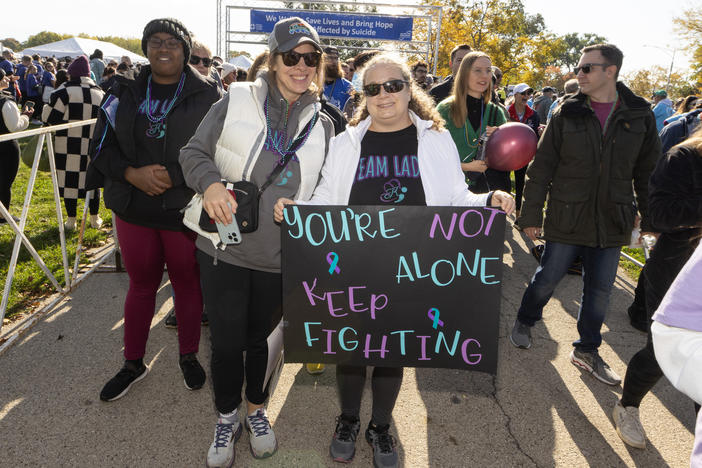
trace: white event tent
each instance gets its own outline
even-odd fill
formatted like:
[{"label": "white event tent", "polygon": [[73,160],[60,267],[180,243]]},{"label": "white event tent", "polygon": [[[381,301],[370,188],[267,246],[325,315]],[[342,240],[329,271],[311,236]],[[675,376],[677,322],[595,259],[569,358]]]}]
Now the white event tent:
[{"label": "white event tent", "polygon": [[20,52],[21,55],[29,55],[38,54],[44,57],[49,57],[54,56],[59,58],[68,56],[74,58],[81,55],[85,55],[89,57],[93,53],[95,49],[100,49],[103,53],[103,58],[106,62],[112,59],[119,62],[122,56],[129,56],[133,63],[142,63],[147,62],[147,58],[111,43],[97,40],[78,37],[73,37],[67,39],[39,46],[28,48]]},{"label": "white event tent", "polygon": [[253,62],[252,60],[247,57],[243,55],[240,55],[229,59],[229,63],[230,63],[240,68],[245,68],[243,69],[248,70]]}]

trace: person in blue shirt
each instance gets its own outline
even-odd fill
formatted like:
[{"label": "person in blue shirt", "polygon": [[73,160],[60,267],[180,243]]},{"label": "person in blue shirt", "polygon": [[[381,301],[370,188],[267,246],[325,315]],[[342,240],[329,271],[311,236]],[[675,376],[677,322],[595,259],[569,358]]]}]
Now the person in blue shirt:
[{"label": "person in blue shirt", "polygon": [[21,60],[21,63],[17,65],[15,73],[19,78],[17,82],[20,92],[22,96],[21,102],[22,106],[27,99],[27,95],[26,82],[25,80],[27,68],[32,64],[32,60],[30,56],[24,55]]},{"label": "person in blue shirt", "polygon": [[25,71],[24,78],[26,91],[25,96],[25,102],[29,101],[34,103],[34,112],[32,115],[32,119],[35,124],[41,115],[41,111],[43,106],[43,102],[40,90],[40,79],[38,78],[37,69],[34,64],[30,64]]},{"label": "person in blue shirt", "polygon": [[339,53],[337,48],[333,47],[327,47],[324,49],[325,59],[325,78],[324,95],[328,102],[342,111],[346,102],[351,95],[352,83],[344,78],[344,73],[339,60]]},{"label": "person in blue shirt", "polygon": [[660,132],[664,125],[664,121],[674,113],[672,106],[672,102],[668,98],[666,90],[658,90],[652,95],[652,99],[654,99],[654,103],[653,112],[656,119],[657,130]]},{"label": "person in blue shirt", "polygon": [[42,100],[45,104],[49,102],[51,92],[53,92],[55,86],[56,78],[54,71],[55,71],[53,63],[49,61],[46,61],[45,68],[41,78],[42,94]]}]

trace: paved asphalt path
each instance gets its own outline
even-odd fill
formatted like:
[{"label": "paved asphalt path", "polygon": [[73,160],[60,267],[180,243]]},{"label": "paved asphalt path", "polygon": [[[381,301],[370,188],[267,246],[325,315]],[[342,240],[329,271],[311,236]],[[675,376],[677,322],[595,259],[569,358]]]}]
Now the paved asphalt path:
[{"label": "paved asphalt path", "polygon": [[[621,394],[621,387],[610,387],[581,372],[568,361],[572,341],[577,338],[576,320],[581,288],[580,277],[566,276],[544,311],[544,320],[533,329],[534,343],[530,351],[513,348],[508,337],[523,291],[537,264],[529,253],[530,241],[509,226],[507,233],[497,375],[442,369],[406,369],[403,386],[392,418],[403,467],[512,467],[591,466],[688,467],[693,440],[694,416],[693,403],[663,379],[643,401],[640,415],[650,441],[645,451],[629,447],[618,438],[611,421],[611,409]],[[122,363],[122,309],[129,278],[123,273],[97,273],[90,277],[0,357],[0,466],[151,467],[204,466],[216,418],[209,386],[194,392],[185,389],[178,363],[176,331],[164,328],[163,321],[172,304],[166,275],[159,294],[145,359],[152,371],[121,400],[103,404],[98,397],[102,385],[118,371]],[[249,451],[246,432],[237,444],[236,467],[335,467],[327,452],[338,408],[333,365],[322,376],[309,376],[299,363],[285,365],[268,411],[279,441],[279,450],[270,460],[254,460]],[[629,327],[626,315],[635,284],[620,270],[603,330],[602,356],[623,377],[628,360],[645,344],[645,336]],[[372,467],[371,452],[361,434],[352,467]],[[199,358],[206,368],[209,361],[209,331],[203,327]],[[364,429],[370,415],[369,390],[367,386],[361,416]]]}]

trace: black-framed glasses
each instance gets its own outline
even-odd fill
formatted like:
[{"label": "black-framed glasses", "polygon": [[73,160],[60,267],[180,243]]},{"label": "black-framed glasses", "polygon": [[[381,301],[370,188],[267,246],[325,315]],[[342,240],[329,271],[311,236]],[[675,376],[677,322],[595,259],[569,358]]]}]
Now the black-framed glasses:
[{"label": "black-framed glasses", "polygon": [[365,95],[370,96],[376,96],[380,93],[381,87],[388,93],[397,93],[403,90],[406,84],[409,84],[409,82],[405,80],[395,79],[397,80],[392,80],[382,83],[374,83],[363,86],[363,90]]},{"label": "black-framed glasses", "polygon": [[596,66],[600,66],[604,69],[611,65],[612,64],[602,63],[588,63],[581,66],[578,66],[574,68],[574,72],[576,76],[581,70],[584,74],[588,74],[592,71],[592,67]]},{"label": "black-framed glasses", "polygon": [[317,51],[305,53],[298,53],[291,50],[287,52],[281,53],[282,60],[284,64],[289,67],[296,66],[302,57],[306,66],[311,67],[317,67],[320,60],[321,54]]},{"label": "black-framed glasses", "polygon": [[147,48],[157,49],[161,48],[164,44],[167,49],[177,49],[181,44],[179,40],[175,38],[169,38],[164,40],[154,37],[150,37],[147,42]]},{"label": "black-framed glasses", "polygon": [[212,65],[213,59],[206,57],[202,57],[195,55],[190,54],[192,55],[191,56],[189,60],[189,63],[193,65],[197,65],[201,62],[205,67],[209,67]]}]

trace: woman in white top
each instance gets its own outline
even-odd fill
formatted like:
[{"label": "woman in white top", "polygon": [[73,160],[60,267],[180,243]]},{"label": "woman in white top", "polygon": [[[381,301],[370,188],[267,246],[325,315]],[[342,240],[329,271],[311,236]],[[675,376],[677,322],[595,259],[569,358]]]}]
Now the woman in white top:
[{"label": "woman in white top", "polygon": [[[412,82],[409,69],[402,59],[382,53],[373,58],[362,71],[363,96],[355,115],[344,132],[332,139],[322,173],[322,179],[309,202],[279,198],[274,211],[275,221],[282,222],[284,205],[292,203],[326,205],[407,205],[498,206],[508,213],[514,211],[514,200],[508,193],[497,191],[479,195],[471,192],[466,184],[456,147],[431,99]],[[402,382],[403,368],[375,367],[372,375],[373,403],[372,418],[364,435],[373,448],[374,466],[393,467],[398,463],[395,441],[389,432],[391,416]],[[337,380],[342,410],[330,448],[331,457],[338,462],[351,462],[355,452],[355,441],[360,429],[359,411],[366,375],[366,366],[337,365]]]},{"label": "woman in white top", "polygon": [[[32,110],[25,109],[20,113],[15,100],[10,93],[6,92],[10,82],[9,78],[4,71],[0,69],[0,106],[2,117],[0,120],[0,135],[25,130],[29,124],[29,117],[32,113]],[[19,146],[16,140],[0,142],[0,202],[9,210],[11,198],[11,187],[18,171],[20,154]],[[0,214],[0,225],[7,222],[4,217]],[[20,221],[14,217],[16,222]]]}]

